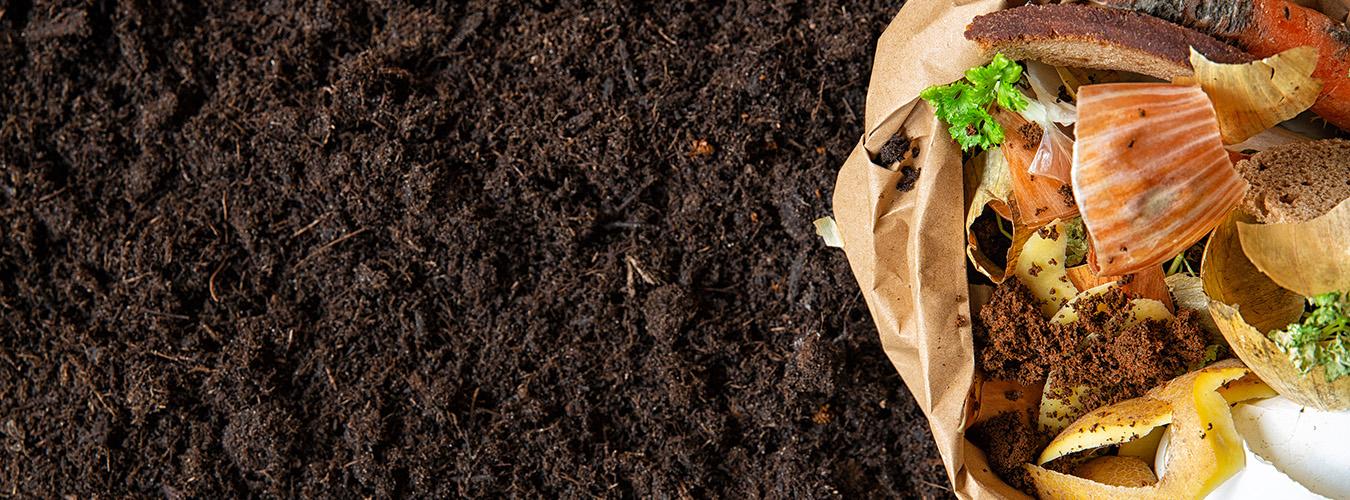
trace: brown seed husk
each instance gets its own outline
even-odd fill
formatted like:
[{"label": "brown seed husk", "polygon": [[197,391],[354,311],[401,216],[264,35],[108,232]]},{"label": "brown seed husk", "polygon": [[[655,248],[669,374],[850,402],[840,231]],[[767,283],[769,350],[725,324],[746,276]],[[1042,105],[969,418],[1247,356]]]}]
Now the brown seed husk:
[{"label": "brown seed husk", "polygon": [[1199,84],[1211,98],[1218,118],[1224,144],[1237,144],[1297,115],[1311,106],[1316,100],[1322,87],[1321,81],[1311,77],[1319,57],[1314,47],[1298,47],[1264,59],[1244,64],[1223,64],[1213,62],[1192,48],[1190,58],[1194,71],[1192,82]]},{"label": "brown seed husk", "polygon": [[1239,240],[1238,229],[1238,219],[1245,216],[1235,211],[1211,233],[1202,259],[1201,276],[1205,291],[1212,300],[1234,305],[1242,310],[1249,322],[1262,331],[1268,331],[1284,327],[1300,318],[1304,309],[1304,297],[1282,287],[1260,271],[1248,258]]},{"label": "brown seed husk", "polygon": [[1327,382],[1324,370],[1319,367],[1306,374],[1300,373],[1290,360],[1267,336],[1245,321],[1242,314],[1230,306],[1214,300],[1210,305],[1211,312],[1234,352],[1262,379],[1278,393],[1299,404],[1329,411],[1340,411],[1350,409],[1350,377],[1344,377],[1333,382]]},{"label": "brown seed husk", "polygon": [[[1237,227],[1243,251],[1253,264],[1274,282],[1287,289],[1305,296],[1311,296],[1329,292],[1350,290],[1350,199],[1341,201],[1335,209],[1313,220],[1297,223],[1257,224],[1238,222]],[[1253,322],[1253,326],[1263,331],[1284,326],[1265,328],[1263,324]],[[1244,317],[1248,310],[1244,307]]]}]

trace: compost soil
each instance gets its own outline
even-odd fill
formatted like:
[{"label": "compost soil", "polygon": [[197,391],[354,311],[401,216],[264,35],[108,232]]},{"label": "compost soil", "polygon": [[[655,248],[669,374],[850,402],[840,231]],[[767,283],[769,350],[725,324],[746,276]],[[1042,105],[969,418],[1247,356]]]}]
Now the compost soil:
[{"label": "compost soil", "polygon": [[822,246],[810,222],[829,213],[835,171],[858,140],[874,41],[900,6],[897,1],[532,2],[104,2],[0,0],[0,477],[0,493],[36,497],[446,497],[510,494],[525,496],[950,496],[926,422],[886,359],[842,253]]}]

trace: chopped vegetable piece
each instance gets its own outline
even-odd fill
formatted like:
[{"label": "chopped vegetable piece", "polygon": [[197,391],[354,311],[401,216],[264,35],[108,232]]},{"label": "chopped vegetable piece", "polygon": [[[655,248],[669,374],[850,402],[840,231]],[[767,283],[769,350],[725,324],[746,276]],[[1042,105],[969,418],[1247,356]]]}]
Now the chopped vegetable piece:
[{"label": "chopped vegetable piece", "polygon": [[837,224],[833,218],[827,216],[814,221],[815,230],[817,235],[821,237],[825,244],[830,247],[839,248],[843,248],[843,242],[838,232]]},{"label": "chopped vegetable piece", "polygon": [[1086,230],[1083,224],[1081,217],[1075,217],[1065,222],[1065,226],[1068,237],[1066,252],[1066,267],[1073,267],[1078,266],[1084,263],[1086,259],[1089,247]]}]

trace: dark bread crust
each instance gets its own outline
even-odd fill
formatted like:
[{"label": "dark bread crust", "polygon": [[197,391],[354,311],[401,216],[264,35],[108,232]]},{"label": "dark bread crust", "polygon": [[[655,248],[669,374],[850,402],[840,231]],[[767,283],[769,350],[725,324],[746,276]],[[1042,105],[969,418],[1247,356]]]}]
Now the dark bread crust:
[{"label": "dark bread crust", "polygon": [[976,42],[988,53],[1001,52],[1014,59],[1032,59],[1055,65],[1128,71],[1165,79],[1192,75],[1188,50],[1193,47],[1212,61],[1224,63],[1246,63],[1257,58],[1199,32],[1140,13],[1072,4],[1028,5],[976,17],[965,32],[966,38]]},{"label": "dark bread crust", "polygon": [[1266,150],[1238,163],[1235,168],[1251,185],[1242,202],[1242,208],[1262,223],[1306,222],[1329,212],[1350,196],[1350,142],[1339,138],[1288,144]]}]

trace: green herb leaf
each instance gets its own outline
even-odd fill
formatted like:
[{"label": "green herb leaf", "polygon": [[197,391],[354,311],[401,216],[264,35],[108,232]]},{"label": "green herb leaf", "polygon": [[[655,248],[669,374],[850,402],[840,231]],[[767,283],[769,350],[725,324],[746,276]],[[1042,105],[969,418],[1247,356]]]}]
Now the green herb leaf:
[{"label": "green herb leaf", "polygon": [[1328,381],[1334,381],[1340,377],[1350,375],[1350,294],[1339,292],[1330,292],[1308,298],[1310,310],[1304,316],[1301,322],[1291,324],[1284,329],[1272,331],[1268,335],[1302,373],[1306,374],[1316,367],[1321,367],[1325,370]]},{"label": "green herb leaf", "polygon": [[936,115],[950,126],[949,133],[965,152],[974,148],[988,149],[1000,145],[1004,139],[1004,132],[990,112],[994,105],[1013,111],[1023,111],[1028,105],[1028,99],[1015,87],[1022,75],[1022,67],[1002,54],[996,54],[988,65],[967,70],[965,80],[942,86],[932,86],[920,93],[920,97],[933,106]]}]

